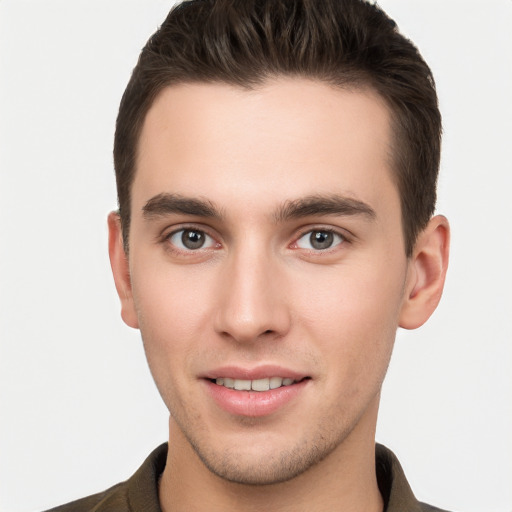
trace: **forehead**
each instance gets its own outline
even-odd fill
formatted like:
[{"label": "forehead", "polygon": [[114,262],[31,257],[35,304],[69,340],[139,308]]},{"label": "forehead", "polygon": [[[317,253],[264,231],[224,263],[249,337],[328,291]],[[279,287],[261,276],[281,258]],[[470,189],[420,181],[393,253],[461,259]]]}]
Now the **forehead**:
[{"label": "forehead", "polygon": [[141,132],[131,204],[137,209],[153,196],[165,192],[196,196],[204,195],[216,201],[233,202],[234,198],[262,203],[289,199],[312,194],[339,193],[378,202],[385,199],[384,189],[394,189],[390,173],[390,158],[391,132],[389,111],[383,100],[369,89],[353,90],[335,88],[316,81],[285,78],[271,81],[253,90],[244,89],[224,84],[185,84],[166,88],[159,95],[148,112]]}]

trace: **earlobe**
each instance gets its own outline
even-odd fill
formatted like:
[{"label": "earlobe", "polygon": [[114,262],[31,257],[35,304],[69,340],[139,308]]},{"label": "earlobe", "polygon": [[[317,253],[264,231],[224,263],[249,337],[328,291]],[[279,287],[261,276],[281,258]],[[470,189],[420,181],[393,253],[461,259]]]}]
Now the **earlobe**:
[{"label": "earlobe", "polygon": [[425,323],[435,310],[441,298],[445,280],[449,257],[449,243],[450,231],[448,221],[444,216],[439,215],[432,218],[425,229],[418,237],[409,265],[405,293],[399,320],[399,326],[408,329],[414,329]]},{"label": "earlobe", "polygon": [[124,249],[121,224],[120,218],[118,212],[111,212],[108,217],[109,241],[109,256],[114,279],[117,292],[121,302],[121,315],[124,322],[129,326],[133,328],[139,328],[138,319],[133,298],[128,259]]}]

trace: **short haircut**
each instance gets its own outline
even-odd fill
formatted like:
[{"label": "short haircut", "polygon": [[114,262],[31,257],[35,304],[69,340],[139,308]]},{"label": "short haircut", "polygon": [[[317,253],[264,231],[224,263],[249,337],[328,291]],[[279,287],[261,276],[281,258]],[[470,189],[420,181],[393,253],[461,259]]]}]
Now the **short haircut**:
[{"label": "short haircut", "polygon": [[257,88],[272,78],[283,77],[307,78],[345,89],[373,89],[388,105],[392,126],[391,162],[393,178],[399,192],[406,255],[411,256],[418,233],[425,228],[435,209],[441,140],[441,117],[432,73],[414,45],[398,31],[395,23],[375,4],[362,0],[189,0],[174,6],[161,26],[143,48],[121,101],[116,127],[114,147],[114,161],[124,244],[127,251],[130,220],[130,195],[135,173],[139,138],[147,112],[157,96],[165,87],[187,83],[223,83],[249,89]]}]

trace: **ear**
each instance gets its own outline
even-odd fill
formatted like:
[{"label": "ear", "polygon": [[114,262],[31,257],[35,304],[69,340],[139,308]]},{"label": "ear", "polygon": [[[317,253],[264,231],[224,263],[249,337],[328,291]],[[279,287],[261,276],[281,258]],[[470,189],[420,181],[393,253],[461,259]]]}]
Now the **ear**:
[{"label": "ear", "polygon": [[124,249],[121,224],[120,218],[118,212],[111,212],[108,217],[109,241],[109,256],[114,279],[117,292],[121,302],[121,315],[124,322],[130,327],[135,328],[139,328],[138,319],[133,298],[128,258]]},{"label": "ear", "polygon": [[399,319],[399,326],[408,329],[414,329],[425,323],[435,310],[441,298],[445,280],[449,257],[449,246],[450,230],[448,222],[444,216],[439,215],[432,218],[426,227],[419,236],[415,245],[412,257],[410,258],[404,298]]}]

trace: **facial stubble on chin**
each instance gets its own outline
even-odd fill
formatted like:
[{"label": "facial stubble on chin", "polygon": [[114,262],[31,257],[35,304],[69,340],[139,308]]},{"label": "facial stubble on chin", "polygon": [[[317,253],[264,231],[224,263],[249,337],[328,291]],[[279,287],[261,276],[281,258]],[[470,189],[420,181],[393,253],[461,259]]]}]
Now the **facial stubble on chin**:
[{"label": "facial stubble on chin", "polygon": [[[334,451],[346,438],[352,429],[347,427],[340,431],[332,432],[321,430],[314,435],[313,439],[305,439],[290,449],[285,449],[271,456],[263,454],[260,459],[255,458],[242,465],[240,453],[236,450],[217,453],[208,446],[204,446],[206,442],[197,441],[190,436],[186,429],[182,428],[179,421],[177,421],[180,430],[200,460],[209,471],[220,478],[232,483],[253,486],[263,486],[283,483],[299,476],[322,461]],[[259,420],[252,418],[244,418],[240,420],[246,427],[255,426]]]}]

